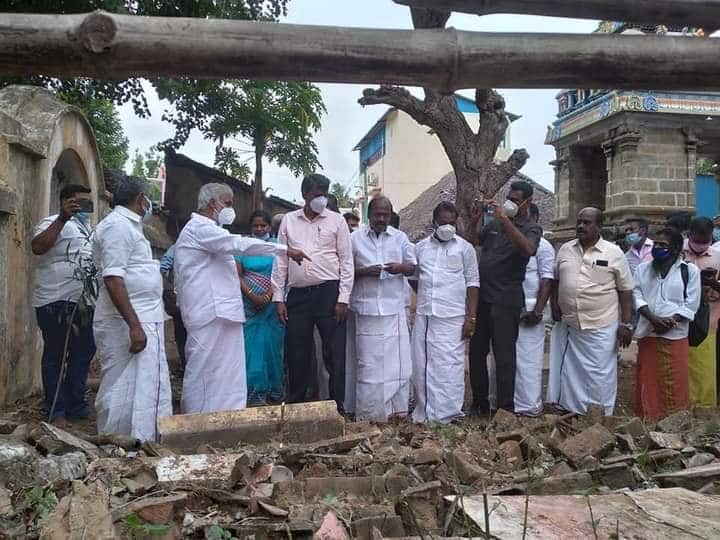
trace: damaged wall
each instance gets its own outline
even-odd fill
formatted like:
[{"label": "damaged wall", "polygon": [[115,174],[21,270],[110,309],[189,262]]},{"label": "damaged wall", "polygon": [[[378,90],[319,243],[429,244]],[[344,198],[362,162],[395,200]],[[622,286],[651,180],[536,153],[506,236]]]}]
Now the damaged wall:
[{"label": "damaged wall", "polygon": [[64,183],[80,183],[90,187],[97,211],[93,219],[107,212],[107,201],[96,142],[90,125],[79,110],[58,100],[49,92],[41,88],[26,86],[10,86],[0,90],[0,254],[0,382],[0,405],[26,396],[41,389],[40,364],[42,342],[31,303],[34,259],[30,246],[34,225],[41,219],[57,212],[59,207],[59,192]]}]

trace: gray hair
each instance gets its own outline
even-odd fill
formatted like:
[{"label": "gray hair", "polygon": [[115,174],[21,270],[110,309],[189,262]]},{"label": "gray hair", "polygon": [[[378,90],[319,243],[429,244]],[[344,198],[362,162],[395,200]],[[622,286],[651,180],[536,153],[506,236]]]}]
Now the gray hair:
[{"label": "gray hair", "polygon": [[148,193],[150,186],[149,182],[142,178],[134,176],[122,175],[117,179],[113,194],[113,206],[127,206],[135,200],[140,193]]},{"label": "gray hair", "polygon": [[211,200],[219,201],[219,197],[224,194],[228,194],[233,195],[233,191],[231,187],[226,184],[218,183],[209,183],[201,186],[198,196],[198,203],[197,208],[198,210],[206,208],[210,201]]}]

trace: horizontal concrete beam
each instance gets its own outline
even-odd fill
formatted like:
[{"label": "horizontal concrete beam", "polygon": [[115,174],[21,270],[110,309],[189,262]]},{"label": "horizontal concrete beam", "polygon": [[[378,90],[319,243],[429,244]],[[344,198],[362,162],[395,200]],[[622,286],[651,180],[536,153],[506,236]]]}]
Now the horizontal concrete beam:
[{"label": "horizontal concrete beam", "polygon": [[453,29],[423,30],[395,30],[310,26],[242,21],[128,16],[96,12],[89,14],[65,15],[0,14],[0,76],[42,74],[63,77],[83,76],[104,79],[148,77],[240,78],[428,86],[447,93],[463,88],[601,88],[673,90],[720,90],[720,77],[716,76],[720,59],[720,40],[661,36],[571,35],[464,32]]}]

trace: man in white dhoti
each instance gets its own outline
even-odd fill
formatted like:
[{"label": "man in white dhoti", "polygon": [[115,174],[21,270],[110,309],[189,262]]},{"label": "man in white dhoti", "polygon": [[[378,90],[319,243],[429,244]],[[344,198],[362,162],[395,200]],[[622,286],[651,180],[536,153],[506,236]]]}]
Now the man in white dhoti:
[{"label": "man in white dhoti", "polygon": [[617,346],[628,347],[632,338],[632,292],[634,285],[626,258],[618,246],[601,238],[602,212],[595,208],[585,208],[578,213],[576,231],[577,239],[566,243],[558,250],[555,266],[555,278],[551,303],[555,325],[551,334],[548,400],[569,411],[584,414],[591,403],[603,405],[606,415],[612,415],[617,392]]},{"label": "man in white dhoti", "polygon": [[101,381],[95,403],[99,433],[122,433],[147,442],[157,439],[157,422],[160,417],[172,415],[170,380],[165,352],[163,303],[162,298],[163,286],[158,261],[153,260],[150,244],[143,234],[143,222],[152,217],[152,204],[147,195],[150,185],[140,178],[125,177],[119,180],[113,195],[114,210],[96,227],[93,246],[93,257],[103,277],[96,306],[93,326],[94,336],[101,365]]},{"label": "man in white dhoti", "polygon": [[[516,347],[517,364],[514,397],[514,409],[516,414],[535,416],[542,414],[542,375],[544,359],[545,332],[544,315],[545,308],[550,297],[554,275],[555,250],[545,238],[541,236],[536,255],[530,258],[526,268],[526,274],[523,283],[523,289],[525,300],[525,310],[521,316]],[[529,204],[529,219],[536,224],[539,220],[539,210],[536,204]]]},{"label": "man in white dhoti", "polygon": [[232,234],[222,227],[235,221],[232,190],[227,184],[211,183],[201,187],[198,197],[198,208],[182,231],[175,245],[174,272],[178,303],[188,334],[185,352],[186,362],[182,394],[182,409],[184,413],[195,413],[242,409],[246,407],[247,396],[246,367],[243,327],[245,319],[240,280],[236,268],[234,255],[267,256],[288,256],[299,263],[305,257],[301,251],[289,249],[284,245]]},{"label": "man in white dhoti", "polygon": [[476,253],[472,245],[455,234],[458,215],[456,207],[451,202],[441,202],[433,212],[434,234],[416,244],[417,272],[417,281],[413,280],[417,288],[416,316],[412,332],[413,380],[416,398],[416,403],[412,416],[414,422],[437,422],[446,423],[461,415],[465,392],[465,339],[469,339],[475,330],[479,285],[479,273]]},{"label": "man in white dhoti", "polygon": [[355,269],[355,280],[350,299],[349,312],[352,319],[347,338],[351,353],[347,358],[346,396],[348,387],[354,386],[356,394],[355,411],[357,420],[384,422],[393,417],[404,416],[408,414],[410,378],[412,369],[409,332],[405,313],[406,285],[404,277],[414,275],[416,262],[414,248],[404,233],[389,225],[392,214],[392,204],[387,197],[375,197],[368,205],[369,223],[353,233],[351,238]]}]

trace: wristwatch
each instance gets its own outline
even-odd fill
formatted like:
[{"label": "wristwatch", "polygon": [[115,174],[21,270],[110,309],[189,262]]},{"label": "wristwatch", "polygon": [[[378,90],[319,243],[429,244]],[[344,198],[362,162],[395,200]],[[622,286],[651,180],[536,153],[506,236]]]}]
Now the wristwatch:
[{"label": "wristwatch", "polygon": [[631,323],[620,323],[619,326],[623,327],[631,331],[634,331],[634,325]]}]

